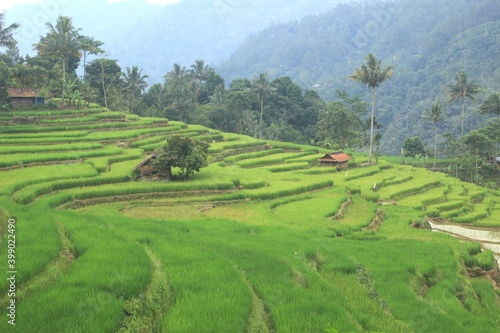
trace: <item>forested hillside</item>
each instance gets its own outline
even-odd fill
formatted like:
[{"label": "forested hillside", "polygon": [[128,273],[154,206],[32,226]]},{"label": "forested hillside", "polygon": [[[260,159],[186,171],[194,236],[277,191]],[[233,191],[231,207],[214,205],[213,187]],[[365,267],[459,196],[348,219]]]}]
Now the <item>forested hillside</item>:
[{"label": "forested hillside", "polygon": [[[435,100],[446,101],[445,85],[450,83],[458,70],[464,70],[471,78],[475,77],[486,93],[477,97],[480,102],[489,92],[498,90],[500,72],[498,68],[500,49],[500,0],[419,1],[403,0],[360,4],[344,4],[325,14],[306,17],[299,21],[276,25],[248,38],[244,46],[216,70],[227,79],[238,77],[249,77],[255,73],[266,72],[272,77],[287,75],[304,88],[315,88],[324,99],[335,99],[337,89],[347,90],[351,95],[368,93],[364,87],[348,79],[354,68],[358,67],[367,53],[372,52],[386,63],[394,66],[395,75],[378,92],[378,109],[377,120],[383,124],[382,150],[387,153],[398,154],[403,140],[410,134],[421,136],[426,143],[432,140],[429,130],[421,118],[422,112]],[[460,115],[459,106],[457,102],[444,107],[449,114],[442,129],[457,134],[460,129],[459,121]],[[466,132],[478,127],[487,120],[480,119],[470,111],[466,124]]]}]

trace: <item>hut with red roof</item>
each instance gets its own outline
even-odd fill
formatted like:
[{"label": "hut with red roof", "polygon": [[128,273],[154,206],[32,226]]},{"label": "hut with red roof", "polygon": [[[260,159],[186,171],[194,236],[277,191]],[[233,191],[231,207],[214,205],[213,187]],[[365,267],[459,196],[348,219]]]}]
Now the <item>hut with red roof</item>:
[{"label": "hut with red roof", "polygon": [[330,167],[334,167],[338,169],[339,170],[344,170],[348,168],[348,161],[349,161],[351,157],[341,151],[339,152],[335,152],[329,153],[325,155],[321,158],[319,159],[320,165],[321,166]]}]

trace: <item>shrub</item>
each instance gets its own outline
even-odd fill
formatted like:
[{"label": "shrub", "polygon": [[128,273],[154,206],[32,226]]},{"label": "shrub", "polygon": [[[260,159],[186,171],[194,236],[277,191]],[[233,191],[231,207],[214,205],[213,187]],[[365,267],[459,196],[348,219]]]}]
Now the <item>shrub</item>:
[{"label": "shrub", "polygon": [[464,262],[466,266],[471,268],[477,266],[481,268],[482,270],[487,271],[492,270],[494,266],[494,256],[493,251],[489,250],[484,250],[486,251],[475,254],[471,255],[470,253],[465,255],[464,256]]}]

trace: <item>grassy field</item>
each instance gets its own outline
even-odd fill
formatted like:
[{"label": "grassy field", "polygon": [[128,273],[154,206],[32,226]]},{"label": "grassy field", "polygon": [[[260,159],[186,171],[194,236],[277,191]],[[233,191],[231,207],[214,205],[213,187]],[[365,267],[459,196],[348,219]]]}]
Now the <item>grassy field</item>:
[{"label": "grassy field", "polygon": [[[12,275],[4,268],[0,285],[0,332],[327,332],[498,332],[500,328],[500,293],[485,276],[469,278],[467,268],[479,266],[485,271],[496,268],[492,251],[482,251],[478,243],[460,241],[448,235],[416,227],[428,216],[475,227],[500,228],[500,191],[482,188],[447,176],[382,158],[378,164],[341,171],[318,166],[317,159],[328,151],[316,147],[261,140],[158,118],[142,118],[93,108],[88,110],[30,111],[24,114],[38,118],[38,125],[9,125],[0,129],[0,267],[14,264],[15,284],[6,279]],[[168,133],[180,133],[210,141],[210,165],[185,182],[158,182],[135,180],[133,167],[164,142]],[[366,161],[365,155],[351,152],[357,165]],[[8,122],[15,114],[5,112],[1,118]],[[15,300],[15,312],[7,307]],[[15,313],[15,326],[8,322]],[[15,234],[15,248],[10,240]]]}]

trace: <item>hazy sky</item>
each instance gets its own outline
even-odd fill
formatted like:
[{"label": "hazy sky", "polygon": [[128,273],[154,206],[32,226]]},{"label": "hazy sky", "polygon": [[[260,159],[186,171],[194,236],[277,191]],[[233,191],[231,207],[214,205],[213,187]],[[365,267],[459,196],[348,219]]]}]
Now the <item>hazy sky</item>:
[{"label": "hazy sky", "polygon": [[[66,4],[69,0],[0,0],[0,13],[19,4],[29,4],[45,2],[48,3],[50,2],[62,4]],[[143,0],[147,2],[154,4],[164,5],[178,2],[181,0]],[[113,2],[117,2],[128,1],[126,0],[101,0],[104,1]]]}]

